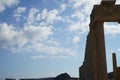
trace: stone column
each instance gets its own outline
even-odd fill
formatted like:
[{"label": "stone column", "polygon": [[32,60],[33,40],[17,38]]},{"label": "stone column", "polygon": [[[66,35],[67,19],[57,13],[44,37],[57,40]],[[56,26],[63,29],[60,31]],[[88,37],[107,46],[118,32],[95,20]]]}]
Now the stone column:
[{"label": "stone column", "polygon": [[120,67],[117,67],[117,79],[120,80]]},{"label": "stone column", "polygon": [[93,60],[92,58],[93,64],[93,80],[98,80],[98,75],[97,72],[98,74],[97,67],[98,69],[97,65],[98,67],[97,62],[96,49],[96,42],[97,44],[96,39],[96,30],[95,25],[93,28],[93,24],[90,29],[92,34],[91,38],[92,36],[92,46],[93,58],[92,56]]},{"label": "stone column", "polygon": [[107,74],[107,69],[106,60],[105,45],[104,33],[103,22],[97,21],[95,22],[93,27],[95,28],[95,37],[92,39],[95,39],[95,42],[93,42],[97,45],[95,46],[94,44],[94,47],[96,50],[94,54],[95,55],[94,58],[96,61],[94,61],[94,66],[95,64],[94,71],[95,72],[96,70],[97,75],[95,74],[95,73],[93,74],[96,75],[96,76],[93,77],[96,77],[97,76],[97,79],[98,80],[107,80],[108,79]]},{"label": "stone column", "polygon": [[116,57],[115,53],[112,54],[113,60],[113,76],[114,80],[118,80],[117,77],[118,73],[117,75],[117,66]]}]

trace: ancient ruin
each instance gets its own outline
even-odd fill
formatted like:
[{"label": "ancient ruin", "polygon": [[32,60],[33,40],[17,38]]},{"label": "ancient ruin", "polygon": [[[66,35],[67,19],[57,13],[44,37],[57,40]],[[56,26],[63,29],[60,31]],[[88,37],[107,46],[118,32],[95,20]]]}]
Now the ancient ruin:
[{"label": "ancient ruin", "polygon": [[114,80],[120,80],[120,67],[117,67],[117,65],[116,56],[114,52],[112,56],[113,56],[113,72]]},{"label": "ancient ruin", "polygon": [[[85,52],[85,56],[83,64],[79,69],[79,72],[80,80],[108,80],[107,70],[106,57],[105,45],[104,32],[104,28],[103,23],[106,22],[120,22],[120,5],[115,5],[116,0],[102,0],[101,4],[99,5],[95,5],[92,11],[90,18],[91,18],[90,27],[90,31],[87,37],[87,40]],[[116,69],[114,70],[120,71],[119,69],[120,69],[120,68],[114,68]],[[119,80],[118,77],[118,76],[115,77],[118,78],[113,80]],[[118,73],[113,73],[116,74],[118,75]],[[115,62],[114,65],[116,64]]]}]

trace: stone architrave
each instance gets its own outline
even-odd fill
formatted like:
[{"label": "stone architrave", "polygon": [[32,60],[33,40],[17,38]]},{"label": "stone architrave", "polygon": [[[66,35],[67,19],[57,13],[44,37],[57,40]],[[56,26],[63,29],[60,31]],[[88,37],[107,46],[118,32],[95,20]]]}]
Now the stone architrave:
[{"label": "stone architrave", "polygon": [[87,42],[85,52],[85,56],[83,64],[79,69],[79,72],[80,80],[108,80],[107,70],[106,57],[105,45],[104,32],[104,25],[103,27],[104,22],[120,22],[120,5],[115,5],[115,1],[117,0],[103,0],[100,5],[95,5],[90,17],[91,17],[90,28],[90,32],[88,34],[87,38]]}]

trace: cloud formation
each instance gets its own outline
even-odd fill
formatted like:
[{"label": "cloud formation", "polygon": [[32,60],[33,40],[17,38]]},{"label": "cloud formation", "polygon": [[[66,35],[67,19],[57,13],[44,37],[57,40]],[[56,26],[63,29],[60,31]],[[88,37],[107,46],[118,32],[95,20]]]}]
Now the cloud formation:
[{"label": "cloud formation", "polygon": [[22,12],[23,14],[26,10],[26,7],[19,7],[14,11],[14,15],[12,15],[18,19],[16,20],[20,20],[21,15],[22,17]]},{"label": "cloud formation", "polygon": [[2,48],[8,48],[12,47],[17,49],[18,48],[24,47],[26,43],[27,45],[28,43],[32,44],[32,42],[36,41],[45,40],[51,35],[53,34],[52,29],[52,27],[40,26],[35,26],[29,25],[31,26],[25,26],[23,29],[19,30],[13,26],[11,25],[6,24],[8,23],[4,23],[0,24],[0,38],[1,36],[0,41],[0,43]]},{"label": "cloud formation", "polygon": [[[74,47],[75,47],[78,42],[80,42],[80,36],[83,35],[88,32],[90,19],[89,17],[94,4],[96,4],[100,2],[96,0],[92,1],[94,0],[69,0],[65,3],[60,3],[58,8],[50,9],[44,8],[40,10],[38,8],[34,7],[30,8],[28,12],[26,12],[27,7],[19,7],[15,10],[12,12],[14,13],[13,16],[18,20],[23,20],[19,17],[24,16],[23,13],[25,13],[27,14],[26,18],[26,22],[24,22],[22,27],[21,28],[17,28],[13,23],[9,24],[6,22],[0,23],[0,48],[3,48],[8,49],[14,52],[36,52],[45,55],[38,55],[31,57],[34,59],[45,58],[49,56],[49,57],[53,58],[57,56],[59,57],[74,56],[75,56],[78,51],[75,51]],[[0,3],[1,9],[0,7],[0,12],[4,11],[5,9],[6,8],[19,3],[19,1],[17,0],[9,0],[8,2],[1,0]],[[120,28],[119,26],[109,25],[105,25],[106,33],[109,34],[119,34],[120,32]],[[69,40],[67,39],[68,37],[69,39]],[[59,24],[56,23],[58,22]],[[62,34],[64,35],[60,35],[61,34]],[[67,40],[69,41],[64,41]],[[68,47],[71,46],[73,47]],[[57,34],[57,38],[56,36]]]},{"label": "cloud formation", "polygon": [[67,56],[61,56],[63,55],[59,56],[49,56],[40,55],[36,56],[32,56],[32,59],[49,59],[47,58],[54,59],[60,59],[58,58],[62,59],[60,58],[64,59],[67,59],[69,57]]},{"label": "cloud formation", "polygon": [[22,29],[21,30],[17,30],[14,26],[10,25],[6,24],[8,23],[2,23],[4,24],[0,24],[0,45],[1,43],[0,47],[6,49],[12,50],[14,52],[38,52],[47,54],[52,55],[61,55],[63,54],[67,56],[71,56],[75,55],[75,52],[68,48],[61,47],[58,42],[57,42],[54,40],[50,40],[50,36],[53,35],[52,28],[51,26],[34,26],[32,25],[26,26]]},{"label": "cloud formation", "polygon": [[[14,52],[38,52],[53,55],[57,55],[61,54],[62,55],[63,53],[68,56],[76,55],[74,54],[76,53],[69,48],[65,48],[60,45],[57,41],[51,38],[52,34],[53,36],[54,34],[53,30],[54,28],[51,24],[55,23],[55,21],[60,20],[59,11],[56,9],[49,11],[47,9],[43,9],[41,13],[39,10],[40,9],[32,8],[31,8],[28,14],[27,20],[24,24],[23,28],[19,29],[12,25],[8,25],[7,23],[1,23],[0,26],[1,30],[1,34],[0,37],[2,37],[0,41],[1,46],[1,48],[5,48],[13,51]],[[14,14],[21,15],[21,13],[25,12],[26,8],[24,7],[18,7]],[[38,24],[36,23],[40,21],[40,24]],[[5,46],[4,44],[5,42],[6,44]],[[63,11],[63,6],[62,9]]]},{"label": "cloud formation", "polygon": [[76,36],[73,38],[73,43],[78,43],[80,39],[80,37]]},{"label": "cloud formation", "polygon": [[10,7],[19,3],[19,0],[0,0],[0,12],[2,12],[8,7]]},{"label": "cloud formation", "polygon": [[108,24],[106,23],[104,24],[105,28],[105,32],[106,34],[110,34],[115,35],[116,34],[120,34],[120,25],[118,24],[113,24],[115,23],[111,24]]},{"label": "cloud formation", "polygon": [[48,11],[49,10],[45,8],[41,11],[43,12],[39,12],[39,9],[33,8],[31,8],[31,9],[28,16],[28,22],[26,23],[30,24],[34,24],[35,20],[37,22],[45,22],[45,24],[53,24],[53,22],[61,20],[61,17],[57,14],[59,14],[59,11],[56,9],[55,9]]}]

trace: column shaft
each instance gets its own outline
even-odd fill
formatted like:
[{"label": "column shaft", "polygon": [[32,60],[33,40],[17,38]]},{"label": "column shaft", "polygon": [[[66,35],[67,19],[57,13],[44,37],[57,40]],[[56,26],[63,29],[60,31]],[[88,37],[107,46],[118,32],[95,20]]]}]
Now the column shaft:
[{"label": "column shaft", "polygon": [[106,56],[105,49],[105,44],[104,33],[103,22],[95,22],[94,26],[95,28],[95,38],[93,38],[97,41],[95,41],[96,47],[95,45],[96,49],[95,47],[96,51],[97,52],[93,54],[96,54],[96,61],[98,61],[94,64],[98,66],[95,67],[98,68],[94,70],[97,70],[97,80],[107,80],[108,79],[107,72]]},{"label": "column shaft", "polygon": [[116,57],[115,53],[112,54],[113,60],[113,74],[114,80],[118,80],[117,77],[118,73],[117,75],[117,66]]}]

